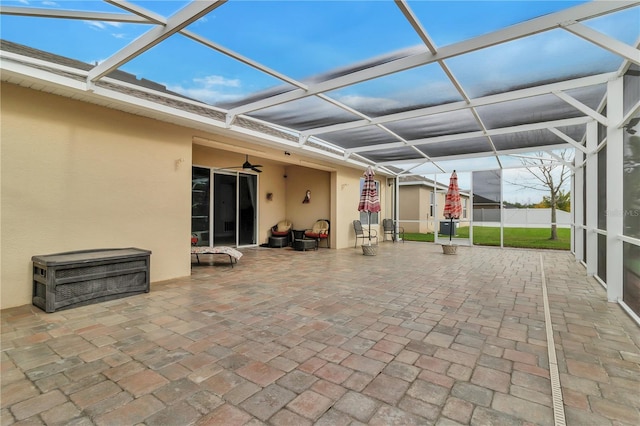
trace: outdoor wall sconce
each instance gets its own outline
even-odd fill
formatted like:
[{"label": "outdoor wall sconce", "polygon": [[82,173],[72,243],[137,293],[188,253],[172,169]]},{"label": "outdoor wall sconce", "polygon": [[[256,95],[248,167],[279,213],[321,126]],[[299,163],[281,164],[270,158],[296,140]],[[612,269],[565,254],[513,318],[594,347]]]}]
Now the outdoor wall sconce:
[{"label": "outdoor wall sconce", "polygon": [[272,201],[273,199],[273,193],[270,192],[266,194],[266,198],[268,201]]},{"label": "outdoor wall sconce", "polygon": [[303,204],[310,203],[311,190],[307,190],[305,196],[304,201],[303,199]]},{"label": "outdoor wall sconce", "polygon": [[185,159],[183,158],[179,158],[175,160],[175,170],[178,170],[182,165],[185,161]]}]

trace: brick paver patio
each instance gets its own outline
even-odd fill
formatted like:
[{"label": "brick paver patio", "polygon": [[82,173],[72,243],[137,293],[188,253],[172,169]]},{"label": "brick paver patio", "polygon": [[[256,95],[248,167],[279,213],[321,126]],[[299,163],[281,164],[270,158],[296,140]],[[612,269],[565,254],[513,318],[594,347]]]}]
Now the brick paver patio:
[{"label": "brick paver patio", "polygon": [[49,314],[29,305],[2,311],[1,424],[96,425],[260,425],[356,425],[456,425],[552,425],[554,420],[540,265],[543,260],[567,425],[640,425],[640,329],[618,305],[606,302],[605,292],[568,253],[472,247],[459,247],[457,256],[442,256],[440,247],[424,243],[387,244],[381,244],[377,257],[363,256],[360,249],[301,251],[259,248],[243,250],[244,256],[233,269],[225,262],[193,267],[192,277],[154,284],[151,293]]}]

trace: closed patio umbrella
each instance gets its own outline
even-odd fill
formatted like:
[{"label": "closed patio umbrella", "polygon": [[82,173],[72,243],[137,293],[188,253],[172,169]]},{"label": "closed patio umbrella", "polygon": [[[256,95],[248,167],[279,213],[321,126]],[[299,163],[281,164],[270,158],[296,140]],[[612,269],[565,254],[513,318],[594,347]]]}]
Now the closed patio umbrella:
[{"label": "closed patio umbrella", "polygon": [[378,212],[381,210],[379,198],[374,179],[375,174],[371,166],[368,166],[363,175],[365,178],[358,207],[358,211],[363,211],[368,213],[369,235],[369,245],[371,245],[371,212]]},{"label": "closed patio umbrella", "polygon": [[445,219],[450,219],[450,243],[452,239],[453,227],[453,219],[459,219],[462,212],[462,208],[456,172],[454,170],[450,178],[450,181],[446,196],[443,214]]}]

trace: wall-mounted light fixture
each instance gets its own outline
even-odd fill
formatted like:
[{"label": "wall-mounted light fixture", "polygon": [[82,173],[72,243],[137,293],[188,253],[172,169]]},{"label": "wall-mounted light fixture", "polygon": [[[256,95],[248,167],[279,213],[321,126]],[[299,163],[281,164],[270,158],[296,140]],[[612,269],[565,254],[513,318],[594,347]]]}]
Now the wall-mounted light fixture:
[{"label": "wall-mounted light fixture", "polygon": [[175,160],[175,169],[178,170],[185,161],[185,159],[183,158],[179,158]]}]

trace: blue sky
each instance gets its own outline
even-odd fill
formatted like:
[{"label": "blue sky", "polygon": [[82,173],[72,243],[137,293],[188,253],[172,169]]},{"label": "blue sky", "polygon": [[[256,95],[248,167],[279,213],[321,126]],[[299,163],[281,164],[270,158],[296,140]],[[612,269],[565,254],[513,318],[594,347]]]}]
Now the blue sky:
[{"label": "blue sky", "polygon": [[[245,1],[231,0],[192,25],[187,29],[296,79],[302,79],[394,51],[420,45],[420,40],[392,1]],[[239,98],[284,83],[180,36],[175,36],[122,67],[125,71],[166,85],[172,89],[214,104]],[[618,58],[558,29],[554,34],[545,34],[449,60],[448,64],[473,97],[491,88],[482,76],[491,76],[492,83],[499,80],[508,85],[515,73],[529,72],[532,80],[555,72],[567,62],[588,66],[585,61],[601,65]],[[2,38],[91,63],[100,62],[149,29],[147,25],[2,16]],[[438,47],[454,43],[583,2],[543,1],[409,1],[410,6]],[[356,107],[365,99],[390,102],[409,102],[437,94],[442,97],[454,92],[448,80],[437,67],[405,72],[401,78],[376,80],[335,92],[337,98]],[[638,11],[614,19],[604,18],[589,25],[630,44],[637,38]],[[116,12],[121,10],[103,2],[8,0],[2,4],[35,7]],[[169,16],[185,5],[186,1],[132,1],[154,12]],[[544,52],[550,60],[538,61],[532,53]],[[568,58],[567,50],[582,53]]]}]

